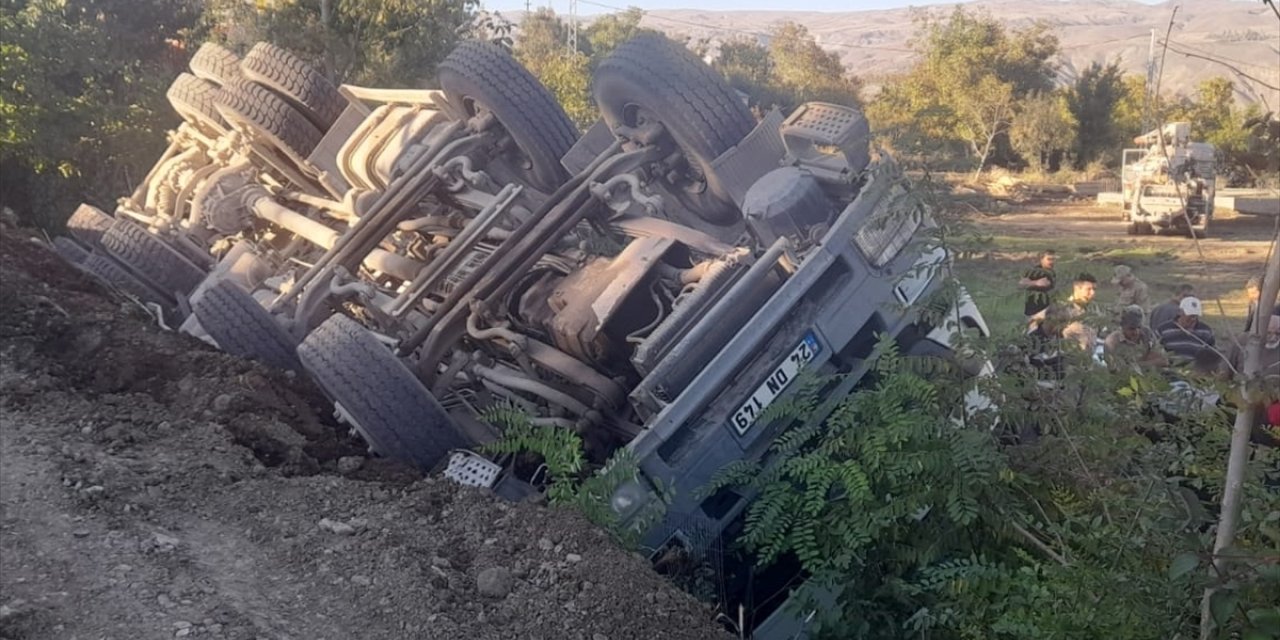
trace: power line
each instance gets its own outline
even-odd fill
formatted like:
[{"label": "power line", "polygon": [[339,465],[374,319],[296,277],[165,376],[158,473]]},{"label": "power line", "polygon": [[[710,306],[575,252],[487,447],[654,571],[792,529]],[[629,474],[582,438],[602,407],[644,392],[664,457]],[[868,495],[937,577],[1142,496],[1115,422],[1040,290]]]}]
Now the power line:
[{"label": "power line", "polygon": [[1254,76],[1243,71],[1234,65],[1219,58],[1212,56],[1198,54],[1185,50],[1181,50],[1170,42],[1166,40],[1164,43],[1169,49],[1178,54],[1188,57],[1201,59],[1215,63],[1230,68],[1243,78],[1246,78],[1266,88],[1271,89],[1276,91],[1280,91],[1280,86],[1273,85]]}]

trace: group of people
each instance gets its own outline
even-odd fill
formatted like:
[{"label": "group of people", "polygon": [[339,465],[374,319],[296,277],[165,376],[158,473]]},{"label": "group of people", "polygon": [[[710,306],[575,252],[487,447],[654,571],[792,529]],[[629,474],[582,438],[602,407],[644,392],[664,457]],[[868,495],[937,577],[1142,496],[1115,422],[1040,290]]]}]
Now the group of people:
[{"label": "group of people", "polygon": [[[1091,273],[1081,272],[1072,279],[1070,295],[1063,301],[1056,300],[1054,294],[1058,279],[1055,269],[1056,255],[1051,249],[1042,252],[1037,263],[1023,274],[1018,286],[1027,291],[1024,310],[1028,323],[1028,333],[1045,341],[1061,339],[1079,346],[1082,350],[1108,362],[1117,361],[1162,367],[1171,364],[1189,364],[1195,362],[1205,348],[1213,350],[1217,344],[1216,332],[1203,318],[1203,304],[1190,284],[1179,285],[1170,299],[1152,306],[1149,287],[1138,278],[1130,266],[1116,265],[1111,283],[1116,289],[1116,303],[1105,309],[1095,303],[1099,283]],[[1248,287],[1255,302],[1259,294],[1258,280],[1251,280]],[[1250,328],[1255,314],[1251,314],[1246,329]]]},{"label": "group of people", "polygon": [[[1083,271],[1073,278],[1069,295],[1064,299],[1055,295],[1058,283],[1054,250],[1042,251],[1036,264],[1023,273],[1018,286],[1026,292],[1024,310],[1033,349],[1032,364],[1061,372],[1064,348],[1078,347],[1095,361],[1116,369],[1132,367],[1228,378],[1241,368],[1243,351],[1235,335],[1220,336],[1204,318],[1204,307],[1191,284],[1180,284],[1169,299],[1153,305],[1149,287],[1126,265],[1116,266],[1110,282],[1115,288],[1115,304],[1104,307],[1094,302],[1099,286],[1096,277]],[[1261,303],[1261,278],[1254,277],[1244,286],[1250,303],[1243,331],[1254,332],[1255,323],[1265,322],[1266,337],[1262,362],[1264,376],[1280,375],[1280,302]],[[1269,425],[1280,425],[1280,403],[1268,403],[1266,420]]]}]

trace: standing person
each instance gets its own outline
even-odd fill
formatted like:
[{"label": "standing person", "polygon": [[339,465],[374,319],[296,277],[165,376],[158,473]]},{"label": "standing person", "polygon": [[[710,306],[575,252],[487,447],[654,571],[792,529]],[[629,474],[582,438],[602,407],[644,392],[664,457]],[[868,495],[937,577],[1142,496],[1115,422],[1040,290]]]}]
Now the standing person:
[{"label": "standing person", "polygon": [[[1253,331],[1254,322],[1258,315],[1258,311],[1260,304],[1262,279],[1257,276],[1253,276],[1247,282],[1245,287],[1248,304],[1244,332],[1248,333]],[[1280,302],[1277,302],[1272,305],[1272,311],[1271,315],[1280,315]],[[1267,318],[1267,313],[1262,315]]]},{"label": "standing person", "polygon": [[1140,367],[1162,367],[1169,364],[1155,333],[1144,325],[1144,316],[1143,309],[1136,305],[1130,305],[1121,312],[1121,328],[1110,333],[1106,338],[1104,343],[1106,356],[1109,364],[1116,369],[1129,365]]},{"label": "standing person", "polygon": [[1206,346],[1211,347],[1215,345],[1215,336],[1212,328],[1201,320],[1202,304],[1198,298],[1189,296],[1181,300],[1179,307],[1180,313],[1176,319],[1165,323],[1157,330],[1161,343],[1174,359],[1186,363],[1194,361],[1200,351]]},{"label": "standing person", "polygon": [[1026,300],[1024,306],[1024,315],[1029,319],[1040,314],[1048,308],[1051,300],[1050,296],[1055,284],[1056,276],[1054,269],[1056,258],[1056,251],[1049,249],[1042,252],[1036,265],[1026,271],[1017,285],[1021,288],[1027,290]]},{"label": "standing person", "polygon": [[1118,287],[1116,310],[1121,311],[1131,305],[1137,305],[1145,311],[1149,306],[1149,290],[1147,285],[1135,276],[1132,269],[1126,265],[1117,265],[1114,270],[1114,276],[1110,283]]},{"label": "standing person", "polygon": [[1181,313],[1180,304],[1182,300],[1194,294],[1194,289],[1192,285],[1184,283],[1179,285],[1171,299],[1157,306],[1151,311],[1149,319],[1149,327],[1158,334],[1165,323],[1172,321]]},{"label": "standing person", "polygon": [[1069,323],[1063,330],[1063,339],[1075,340],[1082,350],[1090,354],[1094,353],[1098,335],[1097,329],[1092,326],[1093,320],[1090,316],[1097,316],[1092,302],[1096,295],[1096,277],[1086,272],[1082,272],[1076,276],[1073,282],[1072,294],[1064,311],[1070,319]]}]

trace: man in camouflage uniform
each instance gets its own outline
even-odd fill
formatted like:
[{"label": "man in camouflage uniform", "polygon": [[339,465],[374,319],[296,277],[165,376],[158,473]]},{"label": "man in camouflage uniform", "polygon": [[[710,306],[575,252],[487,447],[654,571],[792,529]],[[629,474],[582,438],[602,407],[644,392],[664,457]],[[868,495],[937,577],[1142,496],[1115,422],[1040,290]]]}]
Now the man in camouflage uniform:
[{"label": "man in camouflage uniform", "polygon": [[1150,303],[1148,286],[1134,275],[1133,270],[1125,265],[1117,265],[1114,270],[1114,276],[1111,282],[1118,287],[1117,298],[1115,309],[1118,314],[1128,307],[1134,305],[1141,307],[1144,311],[1149,308]]}]

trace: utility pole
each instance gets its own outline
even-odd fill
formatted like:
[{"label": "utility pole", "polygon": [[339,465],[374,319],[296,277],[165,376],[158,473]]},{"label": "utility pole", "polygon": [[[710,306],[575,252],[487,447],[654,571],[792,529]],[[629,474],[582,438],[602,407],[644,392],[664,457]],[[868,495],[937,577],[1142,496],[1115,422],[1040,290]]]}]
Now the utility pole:
[{"label": "utility pole", "polygon": [[576,53],[578,49],[578,4],[577,0],[569,0],[568,19],[567,46],[570,54]]},{"label": "utility pole", "polygon": [[1143,114],[1142,131],[1149,131],[1154,127],[1155,115],[1154,101],[1158,97],[1155,95],[1157,83],[1156,42],[1156,28],[1151,28],[1150,37],[1148,59],[1146,67],[1146,76],[1144,88]]}]

